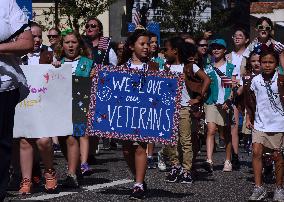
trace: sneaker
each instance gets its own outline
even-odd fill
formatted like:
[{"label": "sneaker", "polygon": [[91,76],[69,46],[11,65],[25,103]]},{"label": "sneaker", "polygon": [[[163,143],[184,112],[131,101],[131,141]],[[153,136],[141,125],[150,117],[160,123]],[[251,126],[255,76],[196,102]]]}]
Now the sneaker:
[{"label": "sneaker", "polygon": [[45,189],[48,191],[54,191],[57,187],[58,184],[57,181],[56,173],[54,169],[50,169],[46,170],[44,174],[45,178]]},{"label": "sneaker", "polygon": [[140,187],[142,186],[134,186],[134,187],[131,194],[129,198],[131,200],[141,200],[145,198],[146,196],[146,192],[143,187],[144,186]]},{"label": "sneaker", "polygon": [[276,188],[276,191],[275,189],[274,194],[273,201],[284,202],[284,189],[282,188]]},{"label": "sneaker", "polygon": [[193,182],[193,181],[192,177],[191,172],[187,171],[185,171],[181,174],[180,179],[180,183],[187,184],[192,184]]},{"label": "sneaker", "polygon": [[21,183],[20,186],[19,194],[24,195],[32,194],[31,193],[32,183],[30,179],[24,178]]},{"label": "sneaker", "polygon": [[153,157],[148,157],[147,159],[148,169],[156,169],[156,165],[154,161]]},{"label": "sneaker", "polygon": [[83,176],[89,176],[93,174],[93,170],[91,168],[88,164],[89,163],[85,163],[81,164],[81,172]]},{"label": "sneaker", "polygon": [[61,151],[60,145],[58,144],[53,144],[53,149],[54,153],[60,153]]},{"label": "sneaker", "polygon": [[160,151],[158,153],[158,167],[159,171],[163,171],[162,172],[167,170],[166,163],[165,164],[164,159]]},{"label": "sneaker", "polygon": [[254,201],[261,200],[265,198],[266,194],[267,193],[265,188],[263,186],[259,187],[257,187],[255,186],[252,194],[249,198],[249,201]]},{"label": "sneaker", "polygon": [[166,180],[164,181],[172,183],[174,182],[177,182],[180,174],[181,172],[181,168],[178,168],[174,166],[171,168],[171,170],[166,178]]},{"label": "sneaker", "polygon": [[73,174],[67,174],[67,176],[63,183],[63,186],[69,188],[78,188],[79,186],[79,184],[77,180],[77,176]]},{"label": "sneaker", "polygon": [[220,138],[219,141],[218,147],[221,149],[224,149],[225,148],[225,144],[224,140]]},{"label": "sneaker", "polygon": [[228,160],[226,160],[224,164],[224,166],[223,171],[226,172],[231,172],[232,170],[232,165],[230,161]]},{"label": "sneaker", "polygon": [[210,160],[206,160],[206,162],[204,162],[204,169],[210,174],[214,173],[213,172],[213,162]]}]

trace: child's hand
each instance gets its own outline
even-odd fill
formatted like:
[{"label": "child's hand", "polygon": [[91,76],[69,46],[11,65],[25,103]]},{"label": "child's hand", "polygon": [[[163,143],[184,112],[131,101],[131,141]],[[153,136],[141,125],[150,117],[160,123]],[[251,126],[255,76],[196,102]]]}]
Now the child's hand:
[{"label": "child's hand", "polygon": [[222,106],[222,107],[223,110],[227,110],[228,108],[228,106],[225,102]]},{"label": "child's hand", "polygon": [[246,128],[251,129],[255,128],[254,127],[250,120],[246,120]]},{"label": "child's hand", "polygon": [[52,61],[52,65],[56,68],[59,68],[61,65],[61,61],[55,61],[53,63]]},{"label": "child's hand", "polygon": [[192,99],[188,102],[189,104],[189,106],[196,104],[200,102],[198,99]]},{"label": "child's hand", "polygon": [[97,73],[96,69],[94,68],[93,68],[90,73],[90,78],[93,78]]}]

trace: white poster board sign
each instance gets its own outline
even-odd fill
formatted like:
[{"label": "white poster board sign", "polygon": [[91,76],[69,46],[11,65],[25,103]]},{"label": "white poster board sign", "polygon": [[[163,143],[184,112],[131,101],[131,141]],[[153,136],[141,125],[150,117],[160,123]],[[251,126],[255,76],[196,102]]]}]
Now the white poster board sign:
[{"label": "white poster board sign", "polygon": [[62,65],[59,69],[51,65],[22,65],[22,69],[27,79],[29,93],[28,97],[16,105],[14,132],[14,137],[20,137],[35,138],[71,135],[73,131],[72,118],[72,65]]}]

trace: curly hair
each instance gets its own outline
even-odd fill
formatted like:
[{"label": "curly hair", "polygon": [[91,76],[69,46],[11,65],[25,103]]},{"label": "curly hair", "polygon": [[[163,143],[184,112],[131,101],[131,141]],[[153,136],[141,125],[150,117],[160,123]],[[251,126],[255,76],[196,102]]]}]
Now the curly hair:
[{"label": "curly hair", "polygon": [[66,35],[61,37],[61,40],[55,48],[54,53],[55,53],[55,57],[59,60],[61,60],[64,56],[65,58],[65,53],[63,49],[63,45],[64,39],[66,36],[71,35],[75,36],[79,43],[79,49],[81,49],[80,53],[78,53],[82,56],[84,56],[90,59],[92,59],[92,54],[90,49],[89,49],[79,33],[80,32],[74,31],[72,31],[66,34]]},{"label": "curly hair", "polygon": [[149,37],[149,32],[143,29],[136,29],[127,39],[124,45],[123,51],[120,63],[117,65],[121,65],[127,62],[132,56],[133,51],[130,48],[130,46],[133,46],[138,39],[139,37],[144,36]]}]

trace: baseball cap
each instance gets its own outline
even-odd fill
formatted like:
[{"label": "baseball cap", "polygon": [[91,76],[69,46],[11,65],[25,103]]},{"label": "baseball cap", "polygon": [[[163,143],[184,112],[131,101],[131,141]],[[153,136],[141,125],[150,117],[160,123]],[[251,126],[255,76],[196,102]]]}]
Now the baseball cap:
[{"label": "baseball cap", "polygon": [[226,43],[224,39],[215,39],[210,42],[210,46],[212,46],[214,44],[220,45],[224,47],[224,48],[228,48],[227,47]]}]

